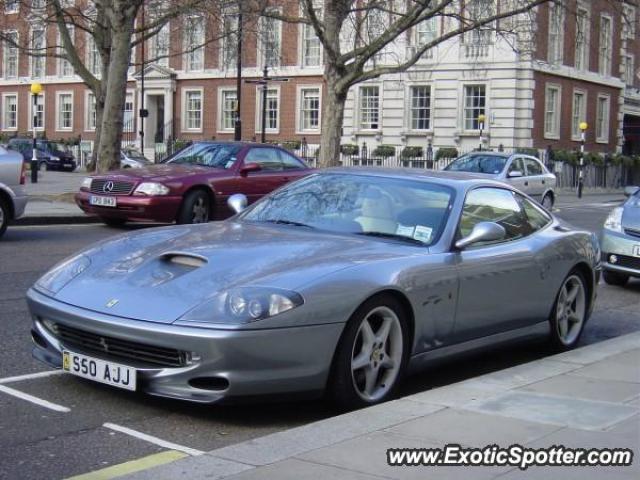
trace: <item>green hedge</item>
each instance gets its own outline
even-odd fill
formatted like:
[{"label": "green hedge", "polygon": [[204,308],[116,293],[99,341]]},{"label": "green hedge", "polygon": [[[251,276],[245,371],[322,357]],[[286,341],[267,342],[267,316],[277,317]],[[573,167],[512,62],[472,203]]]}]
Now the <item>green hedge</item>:
[{"label": "green hedge", "polygon": [[373,150],[372,155],[372,156],[385,158],[392,157],[395,155],[396,150],[395,146],[391,145],[379,145]]},{"label": "green hedge", "polygon": [[290,151],[294,151],[300,149],[302,144],[300,140],[289,140],[282,142],[281,146],[285,149]]},{"label": "green hedge", "polygon": [[402,150],[401,154],[401,158],[416,158],[423,157],[424,149],[420,146],[407,146]]},{"label": "green hedge", "polygon": [[524,148],[516,148],[515,153],[532,156],[538,158],[540,158],[540,154],[538,149],[532,148],[526,148],[522,147]]},{"label": "green hedge", "polygon": [[450,159],[457,158],[459,155],[458,150],[454,147],[443,147],[438,149],[435,156],[435,160],[446,159]]},{"label": "green hedge", "polygon": [[344,144],[340,146],[341,153],[345,155],[358,155],[359,151],[359,146],[356,144]]}]

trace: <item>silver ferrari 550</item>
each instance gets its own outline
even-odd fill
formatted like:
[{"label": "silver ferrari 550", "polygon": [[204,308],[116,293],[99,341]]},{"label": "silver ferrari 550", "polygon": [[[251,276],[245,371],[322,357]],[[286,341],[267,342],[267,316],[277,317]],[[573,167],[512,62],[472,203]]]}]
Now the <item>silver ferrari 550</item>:
[{"label": "silver ferrari 550", "polygon": [[575,346],[593,307],[599,273],[600,252],[595,235],[568,226],[507,184],[454,172],[414,172],[358,169],[324,171],[285,186],[248,208],[244,196],[233,196],[229,203],[239,213],[226,221],[194,226],[176,226],[128,233],[100,243],[62,262],[42,277],[27,293],[33,320],[34,357],[50,365],[91,380],[159,396],[209,403],[242,396],[325,392],[344,409],[382,402],[392,396],[404,374],[440,357],[532,335],[545,334],[561,350]]}]

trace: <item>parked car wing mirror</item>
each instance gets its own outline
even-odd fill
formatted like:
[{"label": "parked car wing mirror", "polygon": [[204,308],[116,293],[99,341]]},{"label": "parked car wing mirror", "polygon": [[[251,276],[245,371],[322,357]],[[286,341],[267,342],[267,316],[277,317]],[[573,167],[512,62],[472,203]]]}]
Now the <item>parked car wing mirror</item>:
[{"label": "parked car wing mirror", "polygon": [[246,209],[248,202],[247,197],[243,194],[234,194],[229,197],[227,201],[228,206],[236,213],[239,213]]},{"label": "parked car wing mirror", "polygon": [[498,241],[506,237],[506,230],[499,224],[492,222],[481,222],[476,224],[469,235],[457,241],[455,245],[457,249],[462,250],[471,245],[480,242]]},{"label": "parked car wing mirror", "polygon": [[523,177],[523,172],[515,170],[513,171],[508,172],[507,177],[510,178],[516,178]]},{"label": "parked car wing mirror", "polygon": [[246,163],[240,170],[240,174],[243,176],[247,176],[249,172],[254,172],[262,170],[262,168],[259,164],[254,162],[249,162],[251,163]]},{"label": "parked car wing mirror", "polygon": [[627,197],[629,197],[635,194],[640,188],[640,187],[636,186],[627,186],[629,187],[625,187],[624,194]]}]

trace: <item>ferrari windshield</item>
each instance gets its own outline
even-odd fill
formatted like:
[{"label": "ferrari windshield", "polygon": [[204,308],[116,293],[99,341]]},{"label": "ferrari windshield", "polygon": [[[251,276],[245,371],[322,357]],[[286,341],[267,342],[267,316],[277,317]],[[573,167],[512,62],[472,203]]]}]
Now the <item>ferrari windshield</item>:
[{"label": "ferrari windshield", "polygon": [[294,183],[263,199],[241,215],[243,221],[285,224],[298,227],[316,228],[336,232],[365,235],[426,245],[431,245],[438,239],[446,223],[454,191],[446,186],[415,180],[362,175],[316,174]]},{"label": "ferrari windshield", "polygon": [[461,157],[455,160],[445,168],[445,170],[452,171],[456,171],[491,174],[499,174],[503,171],[508,159],[506,156],[486,154],[469,154]]},{"label": "ferrari windshield", "polygon": [[182,150],[167,162],[171,164],[184,164],[205,166],[215,168],[229,169],[233,166],[236,160],[236,154],[242,149],[240,145],[221,143],[195,143]]}]

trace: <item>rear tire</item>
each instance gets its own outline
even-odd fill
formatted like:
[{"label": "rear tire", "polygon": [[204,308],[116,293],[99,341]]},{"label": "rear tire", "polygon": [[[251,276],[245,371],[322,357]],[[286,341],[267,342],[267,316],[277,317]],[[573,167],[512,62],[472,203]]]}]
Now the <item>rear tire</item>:
[{"label": "rear tire", "polygon": [[4,234],[8,226],[10,215],[9,207],[4,199],[0,198],[0,238]]},{"label": "rear tire", "polygon": [[110,227],[121,227],[125,225],[126,221],[126,219],[116,218],[100,217],[101,221]]},{"label": "rear tire", "polygon": [[610,285],[617,286],[625,286],[629,280],[629,276],[621,273],[610,271],[603,271],[603,278],[605,282]]},{"label": "rear tire", "polygon": [[577,270],[572,270],[563,282],[557,295],[550,319],[550,341],[554,349],[561,351],[572,349],[578,344],[588,317],[589,307],[589,302],[587,282],[581,272]]},{"label": "rear tire", "polygon": [[349,410],[374,405],[388,400],[394,397],[404,374],[410,353],[409,331],[403,307],[395,298],[389,295],[382,295],[372,298],[362,304],[348,322],[337,346],[331,370],[327,392],[333,402],[342,410]]},{"label": "rear tire", "polygon": [[194,190],[187,194],[184,199],[177,217],[177,224],[207,223],[211,216],[211,208],[208,194],[202,190]]}]

